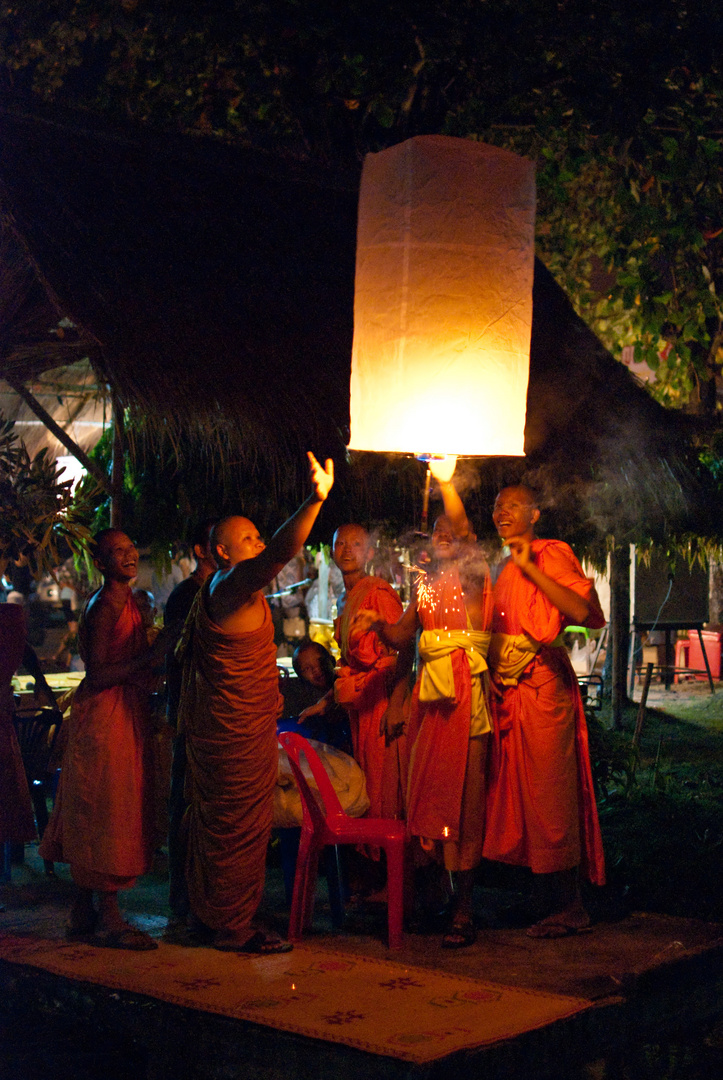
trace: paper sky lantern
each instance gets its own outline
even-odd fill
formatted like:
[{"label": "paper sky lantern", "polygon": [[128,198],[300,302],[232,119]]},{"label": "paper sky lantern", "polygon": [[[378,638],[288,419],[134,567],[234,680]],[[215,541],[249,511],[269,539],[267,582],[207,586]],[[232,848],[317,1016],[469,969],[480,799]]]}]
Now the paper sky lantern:
[{"label": "paper sky lantern", "polygon": [[535,184],[533,163],[510,152],[476,142],[442,136],[420,136],[364,159],[359,203],[351,389],[351,449],[396,452],[469,455],[522,455],[529,365],[534,255]]}]

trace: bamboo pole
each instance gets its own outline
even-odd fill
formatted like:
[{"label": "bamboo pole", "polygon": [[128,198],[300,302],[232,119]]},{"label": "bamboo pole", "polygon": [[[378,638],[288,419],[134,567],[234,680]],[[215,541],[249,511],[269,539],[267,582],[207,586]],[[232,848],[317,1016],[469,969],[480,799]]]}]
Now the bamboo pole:
[{"label": "bamboo pole", "polygon": [[18,394],[31,410],[55,437],[80,463],[86,470],[105,490],[109,491],[108,478],[102,471],[77,444],[72,438],[53,418],[22,382],[7,375],[3,375],[5,380],[14,392]]}]

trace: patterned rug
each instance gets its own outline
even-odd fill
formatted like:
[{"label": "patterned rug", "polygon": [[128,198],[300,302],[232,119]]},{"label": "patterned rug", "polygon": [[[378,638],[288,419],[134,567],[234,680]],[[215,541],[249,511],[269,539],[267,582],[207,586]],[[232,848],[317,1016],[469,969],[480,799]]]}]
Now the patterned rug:
[{"label": "patterned rug", "polygon": [[72,979],[138,993],[201,1011],[215,1013],[416,1063],[425,1063],[457,1051],[504,1040],[566,1018],[591,1007],[591,1001],[494,984],[402,964],[339,953],[302,944],[291,953],[268,957],[252,957],[164,944],[155,952],[137,953],[52,941],[30,935],[0,934],[0,960],[32,966]]}]

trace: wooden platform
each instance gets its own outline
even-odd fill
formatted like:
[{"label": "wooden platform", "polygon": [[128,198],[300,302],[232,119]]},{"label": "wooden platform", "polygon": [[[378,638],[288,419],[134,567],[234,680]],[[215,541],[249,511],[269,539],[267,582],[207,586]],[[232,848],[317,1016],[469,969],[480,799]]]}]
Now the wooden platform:
[{"label": "wooden platform", "polygon": [[[372,914],[351,921],[351,929],[342,933],[319,933],[305,942],[344,951],[347,955],[390,959],[408,966],[439,970],[512,986],[586,998],[595,1004],[589,1010],[509,1040],[449,1055],[424,1066],[195,1009],[190,1009],[139,994],[66,978],[23,964],[0,962],[0,995],[6,1007],[20,1014],[38,1013],[106,1032],[146,1050],[152,1080],[201,1080],[318,1078],[322,1080],[417,1077],[444,1080],[474,1071],[488,1078],[518,1076],[563,1077],[585,1063],[624,1057],[631,1045],[684,1033],[719,1018],[723,1009],[723,926],[682,919],[634,913],[594,927],[590,932],[554,942],[529,939],[521,929],[481,931],[478,942],[467,950],[451,952],[440,949],[438,937],[407,936],[402,953],[389,953],[376,931],[384,924]],[[8,911],[0,916],[0,931],[61,938],[69,892],[67,882],[37,882],[4,889]],[[141,888],[133,919],[158,936],[166,923],[160,914],[143,915]]]}]

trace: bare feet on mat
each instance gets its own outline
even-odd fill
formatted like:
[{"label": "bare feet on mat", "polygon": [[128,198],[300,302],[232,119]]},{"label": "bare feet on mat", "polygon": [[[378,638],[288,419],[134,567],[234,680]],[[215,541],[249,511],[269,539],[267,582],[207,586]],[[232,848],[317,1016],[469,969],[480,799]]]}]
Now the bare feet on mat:
[{"label": "bare feet on mat", "polygon": [[549,915],[528,928],[526,932],[528,937],[540,939],[556,939],[587,931],[590,927],[590,916],[581,904],[575,904],[563,910]]}]

